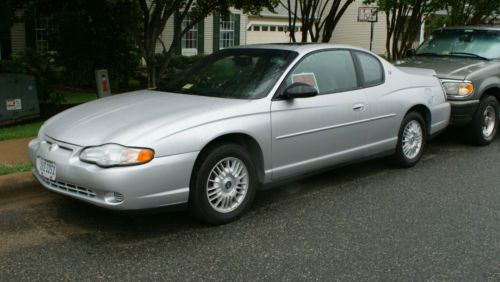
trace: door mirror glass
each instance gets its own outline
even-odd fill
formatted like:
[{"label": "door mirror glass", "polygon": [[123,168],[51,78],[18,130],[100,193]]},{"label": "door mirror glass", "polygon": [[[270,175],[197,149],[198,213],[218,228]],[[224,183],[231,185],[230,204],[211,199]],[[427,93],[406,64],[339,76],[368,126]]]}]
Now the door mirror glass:
[{"label": "door mirror glass", "polygon": [[313,87],[308,84],[299,82],[298,83],[294,83],[287,87],[284,92],[284,98],[289,99],[304,98],[317,96],[318,95],[318,91]]}]

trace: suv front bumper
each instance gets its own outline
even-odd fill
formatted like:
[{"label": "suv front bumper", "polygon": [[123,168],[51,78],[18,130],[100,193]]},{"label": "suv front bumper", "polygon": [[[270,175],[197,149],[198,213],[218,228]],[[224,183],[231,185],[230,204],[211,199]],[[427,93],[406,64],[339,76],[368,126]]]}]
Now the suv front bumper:
[{"label": "suv front bumper", "polygon": [[466,101],[449,101],[451,105],[451,117],[450,124],[454,126],[459,126],[457,127],[465,126],[471,123],[474,115],[479,105],[480,101],[478,100],[470,100]]}]

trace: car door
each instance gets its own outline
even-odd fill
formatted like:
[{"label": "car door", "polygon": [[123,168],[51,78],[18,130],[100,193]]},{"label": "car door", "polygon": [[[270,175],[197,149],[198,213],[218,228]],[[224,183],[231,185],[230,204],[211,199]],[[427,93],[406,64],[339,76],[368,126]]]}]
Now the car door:
[{"label": "car door", "polygon": [[386,78],[386,74],[383,65],[378,58],[369,53],[361,51],[353,51],[360,75],[360,79],[366,96],[367,133],[366,148],[365,155],[372,155],[395,148],[400,120],[397,114],[400,110],[400,102],[391,94],[394,92]]},{"label": "car door", "polygon": [[273,180],[277,180],[355,158],[361,154],[359,150],[365,143],[366,128],[362,121],[366,116],[365,93],[358,90],[359,84],[353,58],[349,50],[332,49],[308,54],[290,71],[277,94],[278,95],[294,82],[305,82],[318,89],[319,95],[314,97],[289,100],[275,97],[271,105]]}]

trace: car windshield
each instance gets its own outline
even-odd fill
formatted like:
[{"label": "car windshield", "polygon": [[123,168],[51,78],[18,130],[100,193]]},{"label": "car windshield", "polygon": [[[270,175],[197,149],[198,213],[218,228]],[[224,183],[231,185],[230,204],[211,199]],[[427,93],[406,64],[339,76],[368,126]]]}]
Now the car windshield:
[{"label": "car windshield", "polygon": [[245,99],[257,99],[266,96],[270,89],[276,82],[290,63],[298,54],[295,52],[283,50],[259,49],[227,49],[206,57],[170,81],[161,81],[157,90],[177,93],[206,96],[226,98]]},{"label": "car windshield", "polygon": [[492,30],[476,30],[459,29],[457,30],[444,30],[433,33],[419,48],[416,53],[418,55],[454,56],[459,56],[491,60],[492,59],[500,59],[500,31]]}]

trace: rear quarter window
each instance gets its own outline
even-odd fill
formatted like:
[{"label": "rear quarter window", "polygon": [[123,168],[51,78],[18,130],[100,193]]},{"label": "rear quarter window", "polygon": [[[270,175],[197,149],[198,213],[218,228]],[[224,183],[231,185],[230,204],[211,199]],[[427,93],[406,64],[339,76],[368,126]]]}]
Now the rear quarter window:
[{"label": "rear quarter window", "polygon": [[384,83],[384,71],[381,62],[375,56],[362,52],[354,52],[359,64],[362,77],[362,82],[365,87],[375,86]]}]

